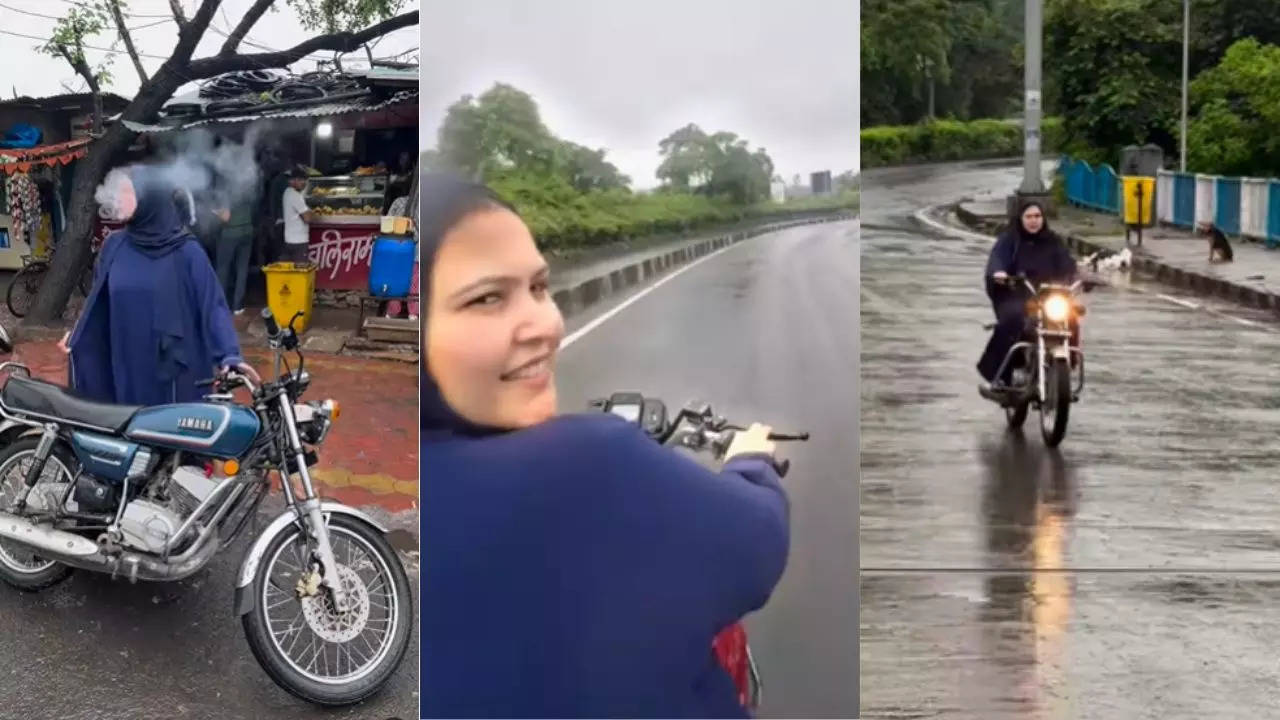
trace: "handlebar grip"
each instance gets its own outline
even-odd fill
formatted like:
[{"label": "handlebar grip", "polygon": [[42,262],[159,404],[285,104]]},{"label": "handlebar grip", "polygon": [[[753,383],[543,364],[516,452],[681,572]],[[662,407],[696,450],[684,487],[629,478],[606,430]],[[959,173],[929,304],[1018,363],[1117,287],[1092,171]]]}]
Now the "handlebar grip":
[{"label": "handlebar grip", "polygon": [[270,309],[271,308],[264,308],[261,312],[261,316],[265,325],[269,337],[274,337],[278,335],[280,330],[278,325]]},{"label": "handlebar grip", "polygon": [[208,378],[206,379],[199,380],[195,383],[197,387],[212,386],[218,382],[218,378]]},{"label": "handlebar grip", "polygon": [[809,440],[809,432],[803,432],[795,434],[775,433],[770,433],[769,440],[776,441],[805,441]]}]

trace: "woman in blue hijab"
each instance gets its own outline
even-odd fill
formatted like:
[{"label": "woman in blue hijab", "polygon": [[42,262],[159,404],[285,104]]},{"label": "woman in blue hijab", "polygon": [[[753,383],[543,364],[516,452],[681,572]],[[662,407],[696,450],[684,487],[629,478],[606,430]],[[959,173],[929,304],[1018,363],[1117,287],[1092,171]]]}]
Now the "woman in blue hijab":
[{"label": "woman in blue hijab", "polygon": [[127,171],[115,170],[104,183],[107,202],[127,225],[106,238],[96,265],[93,285],[74,329],[63,339],[62,348],[70,354],[72,387],[83,397],[103,402],[138,405],[199,401],[208,390],[196,382],[233,367],[257,381],[257,374],[244,362],[226,301],[208,257],[181,220],[174,199],[174,186],[155,169],[136,165]]},{"label": "woman in blue hijab", "polygon": [[788,503],[772,463],[773,446],[763,425],[739,434],[719,474],[651,440],[635,425],[607,414],[557,415],[554,368],[565,326],[548,290],[548,267],[521,217],[486,188],[441,176],[424,176],[421,186],[420,234],[424,296],[421,477],[422,565],[421,713],[426,717],[746,717],[733,683],[712,652],[713,637],[765,603],[785,568],[789,543]]}]

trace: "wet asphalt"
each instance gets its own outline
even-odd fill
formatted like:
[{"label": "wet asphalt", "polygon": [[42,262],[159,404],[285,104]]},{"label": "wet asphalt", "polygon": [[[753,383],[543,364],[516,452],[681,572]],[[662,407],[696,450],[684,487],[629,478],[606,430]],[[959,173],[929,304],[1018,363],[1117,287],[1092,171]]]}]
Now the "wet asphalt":
[{"label": "wet asphalt", "polygon": [[1249,718],[1273,716],[1280,698],[1280,554],[1276,480],[1280,466],[1280,392],[1275,388],[1280,336],[1275,323],[1228,306],[1190,309],[1178,290],[1121,278],[1089,295],[1084,330],[1087,383],[1060,450],[1046,450],[1033,412],[1022,434],[1007,432],[1001,411],[977,396],[975,363],[987,336],[980,326],[992,318],[980,281],[990,242],[942,235],[911,218],[916,209],[990,191],[1012,191],[1021,169],[984,164],[869,171],[863,178],[863,235],[861,284],[860,675],[862,718]]},{"label": "wet asphalt", "polygon": [[[692,398],[702,398],[731,420],[769,422],[780,431],[808,430],[813,434],[810,443],[783,445],[780,453],[793,461],[784,483],[790,492],[792,537],[789,561],[784,577],[766,607],[747,619],[750,641],[764,679],[763,717],[854,717],[857,713],[856,566],[857,360],[856,291],[858,279],[857,223],[846,222],[794,228],[744,241],[674,277],[579,338],[561,351],[557,375],[562,411],[585,407],[589,399],[620,391],[635,391],[663,398],[672,414]],[[570,334],[617,305],[617,301],[569,324]]]},{"label": "wet asphalt", "polygon": [[[409,654],[381,694],[353,707],[329,710],[297,700],[276,685],[259,667],[247,644],[239,617],[232,612],[236,570],[251,540],[243,536],[195,576],[176,583],[130,583],[94,573],[76,572],[65,582],[41,593],[27,594],[0,584],[0,658],[7,659],[0,671],[0,718],[58,718],[64,720],[278,719],[405,720],[418,717],[418,631],[416,616]],[[284,507],[280,498],[272,497],[260,514],[259,529]],[[415,552],[404,558],[416,604],[418,576]],[[393,532],[393,543],[403,551],[417,541],[402,528]]]}]

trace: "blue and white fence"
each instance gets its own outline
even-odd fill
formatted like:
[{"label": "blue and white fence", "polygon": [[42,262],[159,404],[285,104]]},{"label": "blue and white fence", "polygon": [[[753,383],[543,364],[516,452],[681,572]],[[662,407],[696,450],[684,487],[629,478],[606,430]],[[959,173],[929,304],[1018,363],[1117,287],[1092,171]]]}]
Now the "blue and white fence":
[{"label": "blue and white fence", "polygon": [[[1280,179],[1226,177],[1159,170],[1156,183],[1156,215],[1160,223],[1187,228],[1200,223],[1214,223],[1227,234],[1265,241],[1268,247],[1280,246]],[[1100,212],[1121,214],[1121,182],[1113,168],[1107,165],[1092,166],[1083,161],[1063,156],[1058,171],[1066,180],[1068,201],[1075,205]]]}]

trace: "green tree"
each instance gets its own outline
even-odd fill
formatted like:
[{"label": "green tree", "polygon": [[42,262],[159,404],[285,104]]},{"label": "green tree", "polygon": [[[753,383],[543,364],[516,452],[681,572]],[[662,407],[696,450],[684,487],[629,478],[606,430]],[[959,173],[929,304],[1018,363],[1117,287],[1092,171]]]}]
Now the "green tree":
[{"label": "green tree", "polygon": [[564,140],[561,144],[561,158],[560,163],[571,185],[581,192],[600,190],[625,189],[630,185],[630,178],[620,172],[616,166],[606,160],[607,151],[603,149],[593,149]]},{"label": "green tree", "polygon": [[1251,37],[1231,45],[1220,63],[1197,76],[1190,89],[1194,117],[1188,127],[1188,169],[1193,171],[1237,175],[1271,175],[1280,164],[1280,137],[1274,131],[1280,124],[1280,46],[1263,44]]},{"label": "green tree", "polygon": [[659,142],[659,151],[663,160],[656,172],[657,177],[676,189],[684,190],[703,185],[709,181],[714,161],[714,146],[710,137],[698,126],[692,123],[673,132]]},{"label": "green tree", "polygon": [[478,97],[466,95],[449,108],[438,132],[438,150],[443,160],[451,167],[480,178],[490,178],[497,170],[514,168],[549,173],[556,168],[558,143],[542,121],[538,107],[531,95],[506,84],[498,83]]},{"label": "green tree", "polygon": [[1045,68],[1058,89],[1055,103],[1064,120],[1064,129],[1069,145],[1088,147],[1114,162],[1121,146],[1154,142],[1169,150],[1176,145],[1181,49],[1181,6],[1159,0],[1051,0],[1046,9],[1045,38]]}]

